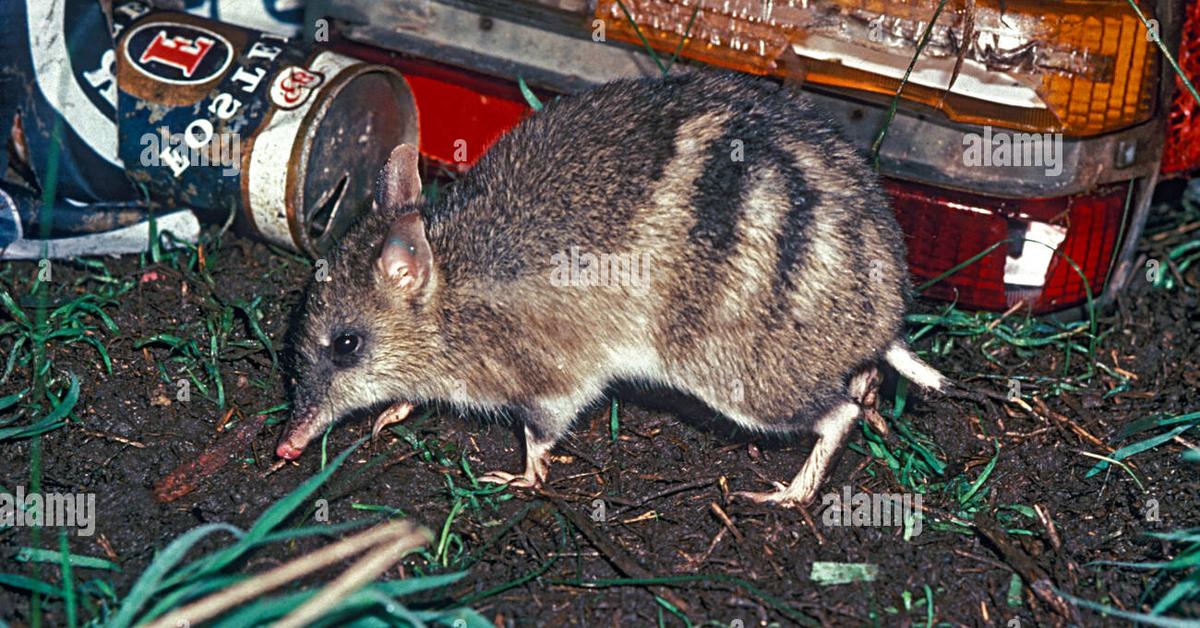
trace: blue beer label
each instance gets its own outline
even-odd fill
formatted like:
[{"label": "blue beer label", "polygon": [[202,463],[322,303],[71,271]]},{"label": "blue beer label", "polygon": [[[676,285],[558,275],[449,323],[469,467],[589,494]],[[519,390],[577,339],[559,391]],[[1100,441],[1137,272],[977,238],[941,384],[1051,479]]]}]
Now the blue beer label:
[{"label": "blue beer label", "polygon": [[188,15],[152,12],[132,24],[117,46],[125,67],[136,70],[139,80],[122,80],[118,99],[120,154],[132,179],[143,185],[157,206],[191,207],[217,218],[243,205],[246,154],[274,108],[285,103],[271,101],[274,91],[301,100],[323,80],[319,74],[306,71],[311,49],[293,44],[283,37],[225,25],[201,25]]},{"label": "blue beer label", "polygon": [[124,52],[130,65],[155,80],[176,85],[201,84],[220,76],[229,66],[233,58],[233,49],[228,40],[213,31],[197,26],[185,24],[172,24],[159,22],[136,27],[127,37]]}]

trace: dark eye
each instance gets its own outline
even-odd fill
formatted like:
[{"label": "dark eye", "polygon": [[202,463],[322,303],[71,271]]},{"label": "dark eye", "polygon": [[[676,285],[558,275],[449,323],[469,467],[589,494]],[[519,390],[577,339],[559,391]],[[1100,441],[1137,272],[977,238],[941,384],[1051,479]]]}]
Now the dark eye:
[{"label": "dark eye", "polygon": [[342,334],[335,338],[332,345],[333,351],[335,357],[347,357],[355,353],[360,346],[361,342],[358,335],[348,333]]}]

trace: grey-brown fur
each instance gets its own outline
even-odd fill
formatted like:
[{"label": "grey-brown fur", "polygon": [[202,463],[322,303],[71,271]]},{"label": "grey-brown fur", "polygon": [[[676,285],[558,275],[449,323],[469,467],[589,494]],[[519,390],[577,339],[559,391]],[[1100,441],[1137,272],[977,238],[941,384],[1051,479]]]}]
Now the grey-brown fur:
[{"label": "grey-brown fur", "polygon": [[[298,345],[300,368],[294,422],[314,433],[348,411],[383,402],[448,402],[476,410],[517,409],[530,428],[530,448],[541,451],[565,432],[578,411],[615,379],[643,380],[689,392],[745,427],[764,430],[815,430],[840,444],[845,431],[823,429],[820,418],[847,403],[857,406],[847,387],[852,376],[872,369],[899,337],[908,291],[901,232],[873,172],[805,96],[763,80],[724,74],[694,73],[665,78],[614,82],[579,97],[559,99],[500,139],[466,176],[434,203],[418,203],[433,261],[430,281],[418,291],[402,293],[374,266],[391,225],[414,206],[381,207],[367,214],[349,231],[332,256],[329,281],[313,284]],[[562,286],[561,262],[573,249],[641,262],[648,270],[614,286]],[[348,330],[364,339],[356,354],[334,365],[328,343]]]}]

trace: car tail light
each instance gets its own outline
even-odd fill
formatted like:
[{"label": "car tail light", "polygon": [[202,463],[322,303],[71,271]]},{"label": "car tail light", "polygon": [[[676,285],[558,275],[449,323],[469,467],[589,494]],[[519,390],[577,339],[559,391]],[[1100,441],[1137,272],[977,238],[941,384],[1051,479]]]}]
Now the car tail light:
[{"label": "car tail light", "polygon": [[495,96],[484,95],[463,87],[434,78],[410,74],[406,78],[417,103],[421,134],[421,149],[424,154],[443,162],[460,164],[467,166],[474,164],[501,135],[520,121],[530,109],[522,103]]},{"label": "car tail light", "polygon": [[425,60],[395,54],[375,47],[344,41],[334,47],[338,52],[372,62],[394,67],[403,73],[417,105],[421,153],[438,161],[464,169],[475,163],[497,139],[517,124],[530,110],[517,87],[510,82]]},{"label": "car tail light", "polygon": [[[961,3],[947,3],[903,91],[903,98],[941,110],[952,120],[1026,130],[1088,136],[1123,128],[1149,119],[1154,109],[1158,57],[1145,27],[1124,0],[1035,1],[1031,0],[978,0],[971,18]],[[758,74],[786,75],[797,70],[788,57],[797,54],[806,82],[890,95],[895,93],[939,0],[784,0],[728,0],[702,3],[688,0],[599,0],[596,11],[610,36],[633,43],[641,41],[629,17],[655,49],[673,51],[687,32],[691,37],[681,54],[704,62]],[[947,93],[960,48],[964,54],[958,77]]]},{"label": "car tail light", "polygon": [[1086,302],[1087,296],[1083,280],[1067,258],[1080,267],[1093,297],[1098,299],[1116,253],[1124,221],[1129,183],[1108,186],[1087,194],[1043,199],[1005,199],[943,189],[887,178],[885,186],[893,198],[895,211],[905,234],[911,272],[917,286],[935,279],[989,249],[987,254],[928,287],[923,295],[952,301],[971,309],[1004,310],[1022,301],[1036,313],[1058,310]]},{"label": "car tail light", "polygon": [[[1200,167],[1200,106],[1188,91],[1182,81],[1176,76],[1175,92],[1168,116],[1168,129],[1161,170],[1165,174],[1179,173]],[[1178,62],[1185,75],[1195,84],[1200,80],[1200,2],[1192,1],[1186,4],[1186,15],[1182,31]]]}]

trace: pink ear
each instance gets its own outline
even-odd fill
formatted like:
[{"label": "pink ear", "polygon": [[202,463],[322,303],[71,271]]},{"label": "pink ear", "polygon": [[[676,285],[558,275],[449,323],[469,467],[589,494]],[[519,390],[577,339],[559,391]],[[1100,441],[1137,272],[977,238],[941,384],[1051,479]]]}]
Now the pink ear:
[{"label": "pink ear", "polygon": [[394,148],[381,170],[377,181],[376,200],[379,209],[393,209],[414,202],[421,197],[421,183],[419,175],[419,153],[415,147],[407,144],[400,144]]},{"label": "pink ear", "polygon": [[419,212],[411,211],[397,218],[385,237],[377,263],[377,270],[400,288],[407,292],[414,293],[425,285],[432,269],[432,253],[425,235],[423,222]]}]

